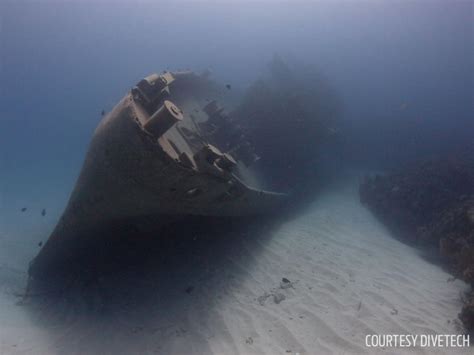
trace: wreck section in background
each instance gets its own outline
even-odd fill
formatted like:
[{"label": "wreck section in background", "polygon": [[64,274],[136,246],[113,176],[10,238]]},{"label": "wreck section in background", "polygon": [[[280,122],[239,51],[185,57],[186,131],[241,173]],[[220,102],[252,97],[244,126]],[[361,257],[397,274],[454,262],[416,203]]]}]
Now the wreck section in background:
[{"label": "wreck section in background", "polygon": [[326,78],[315,67],[302,64],[292,66],[283,61],[279,56],[275,55],[269,65],[269,73],[256,81],[246,92],[242,100],[230,114],[231,118],[238,123],[255,148],[257,155],[261,157],[259,165],[269,185],[278,189],[297,191],[307,190],[315,173],[318,169],[318,162],[321,146],[325,141],[334,139],[338,133],[342,105],[337,94]]}]

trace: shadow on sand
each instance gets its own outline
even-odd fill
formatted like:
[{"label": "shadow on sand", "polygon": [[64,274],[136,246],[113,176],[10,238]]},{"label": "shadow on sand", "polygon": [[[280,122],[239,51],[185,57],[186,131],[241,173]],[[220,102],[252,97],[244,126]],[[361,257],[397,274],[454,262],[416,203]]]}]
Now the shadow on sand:
[{"label": "shadow on sand", "polygon": [[[25,300],[25,304],[33,320],[51,336],[51,341],[60,353],[133,353],[189,352],[189,347],[198,345],[197,353],[211,353],[204,331],[197,334],[200,324],[219,324],[219,320],[206,322],[209,317],[218,317],[212,309],[232,293],[247,276],[267,240],[286,218],[282,216],[277,219],[208,219],[189,217],[172,223],[155,231],[143,221],[118,224],[100,236],[101,243],[95,243],[88,254],[83,255],[74,262],[80,263],[80,272],[71,276],[66,289],[60,284],[57,292],[38,292],[34,288],[28,291],[32,295]],[[212,339],[214,329],[208,329],[207,336]]]},{"label": "shadow on sand", "polygon": [[[244,218],[217,218],[187,217],[157,228],[160,223],[154,218],[144,218],[139,220],[116,223],[93,233],[96,241],[69,263],[74,265],[75,270],[66,281],[67,287],[63,284],[55,285],[58,289],[48,290],[29,288],[24,304],[33,321],[48,334],[58,353],[75,354],[185,353],[212,354],[210,344],[214,337],[227,344],[233,344],[231,335],[223,318],[221,305],[232,302],[246,280],[253,277],[252,271],[263,250],[280,226],[299,215],[314,199],[318,192],[331,181],[331,177],[319,176],[313,183],[318,186],[311,188],[312,193],[301,194],[290,201],[286,208],[276,215],[266,217]],[[248,296],[248,302],[258,306],[258,300]],[[259,295],[264,289],[247,292]],[[225,351],[238,352],[232,345]]]}]

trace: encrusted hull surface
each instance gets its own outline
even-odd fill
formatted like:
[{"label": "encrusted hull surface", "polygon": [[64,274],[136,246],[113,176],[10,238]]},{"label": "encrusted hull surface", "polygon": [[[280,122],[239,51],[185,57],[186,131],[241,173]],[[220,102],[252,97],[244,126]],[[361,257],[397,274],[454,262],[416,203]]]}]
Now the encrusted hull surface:
[{"label": "encrusted hull surface", "polygon": [[208,216],[245,216],[269,213],[281,206],[286,199],[285,194],[266,191],[250,185],[245,181],[252,173],[245,163],[252,154],[247,145],[237,141],[217,147],[215,142],[226,142],[227,124],[224,111],[206,97],[215,94],[215,89],[206,79],[191,73],[165,74],[160,76],[153,75],[143,80],[117,104],[115,108],[102,119],[94,134],[81,172],[64,213],[49,239],[30,266],[30,275],[34,277],[49,272],[71,259],[76,251],[90,245],[91,239],[101,237],[91,232],[101,225],[109,225],[119,221],[153,215],[159,224],[187,215]]}]

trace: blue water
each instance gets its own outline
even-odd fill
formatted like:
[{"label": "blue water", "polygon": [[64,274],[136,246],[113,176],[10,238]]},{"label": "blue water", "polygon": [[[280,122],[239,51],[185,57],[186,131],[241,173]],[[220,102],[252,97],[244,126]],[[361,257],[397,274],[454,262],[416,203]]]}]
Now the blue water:
[{"label": "blue water", "polygon": [[[0,172],[0,236],[23,238],[35,244],[46,239],[62,212],[79,171],[91,136],[100,119],[102,110],[108,111],[139,80],[150,73],[165,70],[191,69],[199,71],[210,68],[216,80],[231,84],[235,90],[243,90],[264,72],[268,62],[276,52],[289,62],[315,66],[334,88],[341,101],[341,117],[337,139],[322,152],[326,160],[337,159],[341,164],[362,169],[380,169],[439,154],[458,153],[471,149],[474,133],[474,13],[472,1],[257,1],[161,1],[154,4],[137,1],[124,2],[92,1],[1,1],[0,6]],[[25,260],[37,252],[34,248],[21,254]],[[43,208],[47,211],[46,216],[40,216]]]},{"label": "blue water", "polygon": [[[38,214],[44,206],[48,211],[47,218],[52,224],[64,205],[78,173],[91,135],[100,118],[101,109],[109,110],[132,85],[147,74],[167,69],[191,68],[198,71],[210,68],[215,79],[243,89],[262,73],[274,53],[279,53],[289,61],[315,65],[334,87],[341,98],[343,109],[341,138],[336,147],[348,162],[364,165],[391,164],[421,155],[428,156],[442,151],[458,149],[470,143],[474,130],[473,97],[473,6],[471,1],[347,2],[270,2],[234,1],[224,4],[216,2],[162,2],[158,4],[97,2],[3,1],[1,5],[1,103],[0,110],[1,194],[1,222],[3,231],[17,230],[18,225],[32,224],[39,227],[46,220]],[[18,212],[23,206],[28,207],[28,217]]]}]

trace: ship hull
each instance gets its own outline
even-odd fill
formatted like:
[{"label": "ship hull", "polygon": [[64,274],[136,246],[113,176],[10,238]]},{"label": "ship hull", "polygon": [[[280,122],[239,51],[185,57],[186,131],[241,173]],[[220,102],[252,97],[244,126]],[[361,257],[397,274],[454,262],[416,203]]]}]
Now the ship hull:
[{"label": "ship hull", "polygon": [[[195,123],[185,119],[180,122],[181,129],[174,127],[163,127],[163,117],[158,125],[150,126],[154,114],[130,91],[102,120],[93,135],[85,161],[67,206],[51,236],[31,264],[29,269],[31,278],[39,279],[64,269],[65,265],[74,265],[77,255],[85,256],[105,228],[127,221],[144,217],[154,220],[158,226],[185,216],[232,217],[266,214],[278,209],[286,199],[286,194],[270,192],[249,186],[225,164],[225,159],[235,165],[240,165],[201,138],[197,145],[180,132],[190,132]],[[181,90],[171,98],[189,111],[198,100],[186,90]],[[209,156],[209,151],[213,154],[211,160]]]}]

